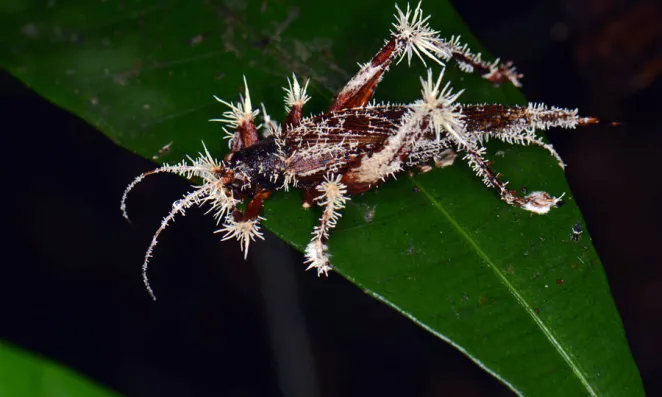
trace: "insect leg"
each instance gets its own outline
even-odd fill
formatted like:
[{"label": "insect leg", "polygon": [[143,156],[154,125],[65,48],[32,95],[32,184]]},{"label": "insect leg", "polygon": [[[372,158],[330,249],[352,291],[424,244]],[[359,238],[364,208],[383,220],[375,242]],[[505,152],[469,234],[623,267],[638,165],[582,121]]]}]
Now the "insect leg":
[{"label": "insect leg", "polygon": [[263,190],[255,194],[244,212],[237,210],[233,212],[226,217],[225,222],[222,229],[215,231],[215,233],[224,233],[222,241],[234,238],[238,240],[245,259],[247,258],[250,242],[255,241],[255,238],[264,239],[259,225],[260,221],[266,219],[259,216],[263,206],[264,201],[270,196],[271,191]]},{"label": "insect leg", "polygon": [[328,112],[332,112],[347,108],[365,106],[373,97],[376,87],[391,64],[397,58],[403,59],[406,55],[410,63],[413,50],[425,64],[422,54],[441,64],[441,58],[450,56],[450,53],[440,54],[442,41],[437,35],[437,32],[431,30],[426,22],[429,17],[423,18],[423,14],[419,5],[412,14],[409,5],[405,14],[397,7],[396,23],[392,25],[397,29],[391,32],[391,38],[369,62],[363,65],[359,71],[346,85],[336,97]]},{"label": "insect leg", "polygon": [[261,190],[255,194],[251,200],[248,204],[246,209],[243,214],[243,220],[249,220],[258,218],[259,215],[262,210],[264,202],[269,198],[271,194],[271,190]]},{"label": "insect leg", "polygon": [[254,119],[259,113],[259,109],[253,110],[250,95],[245,76],[244,75],[245,96],[240,96],[240,102],[236,104],[225,101],[215,96],[214,97],[217,101],[229,107],[231,109],[223,113],[223,118],[217,119],[210,119],[209,121],[224,123],[235,130],[231,133],[224,128],[223,129],[226,134],[226,138],[230,139],[229,145],[232,152],[236,152],[244,148],[252,146],[259,140]]},{"label": "insect leg", "polygon": [[498,58],[492,62],[487,62],[483,60],[480,52],[475,54],[471,52],[466,44],[461,44],[459,36],[455,36],[448,40],[442,40],[443,44],[447,49],[450,54],[449,58],[454,60],[462,71],[468,73],[475,73],[497,86],[509,81],[516,87],[522,87],[520,80],[524,76],[517,71],[512,62],[508,62],[502,63]]},{"label": "insect leg", "polygon": [[507,186],[508,182],[503,182],[499,179],[497,174],[489,168],[487,159],[483,156],[486,149],[482,148],[477,150],[469,149],[464,157],[468,162],[478,176],[482,178],[484,184],[488,187],[495,188],[499,193],[502,200],[511,205],[539,214],[546,214],[550,209],[558,206],[562,196],[557,198],[552,196],[545,192],[539,191],[534,192],[524,197],[519,197],[516,192],[508,189]]},{"label": "insect leg", "polygon": [[409,65],[414,54],[426,65],[425,57],[441,65],[444,61],[455,60],[463,71],[477,73],[494,84],[499,84],[509,80],[514,86],[521,86],[519,80],[523,75],[518,74],[511,63],[502,64],[497,60],[491,63],[483,61],[480,54],[472,54],[467,46],[461,44],[458,37],[453,37],[449,40],[440,38],[437,31],[431,29],[428,24],[429,16],[425,16],[419,4],[413,11],[409,5],[404,13],[396,4],[396,21],[393,25],[395,30],[391,31],[391,38],[369,62],[362,66],[358,73],[352,78],[336,97],[329,110],[331,112],[347,108],[365,106],[373,97],[376,87],[391,64],[396,59],[400,62],[406,57]]},{"label": "insect leg", "polygon": [[327,175],[324,181],[316,187],[316,190],[322,194],[315,199],[319,205],[324,207],[323,213],[320,219],[319,225],[314,228],[313,237],[307,246],[305,252],[305,262],[308,266],[307,270],[315,268],[320,276],[322,274],[327,275],[328,271],[332,269],[329,263],[329,259],[328,248],[325,243],[328,239],[330,230],[336,226],[338,219],[342,216],[339,211],[344,208],[346,203],[349,198],[347,194],[347,186],[340,182],[342,175]]}]

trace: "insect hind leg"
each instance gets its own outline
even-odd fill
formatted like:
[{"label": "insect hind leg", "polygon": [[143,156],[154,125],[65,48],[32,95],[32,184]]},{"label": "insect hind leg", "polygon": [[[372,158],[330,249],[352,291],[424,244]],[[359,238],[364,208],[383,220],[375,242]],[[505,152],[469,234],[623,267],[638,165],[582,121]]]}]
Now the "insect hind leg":
[{"label": "insect hind leg", "polygon": [[561,206],[563,194],[559,197],[554,197],[543,191],[536,191],[524,197],[520,197],[513,191],[507,188],[508,182],[501,181],[496,173],[489,168],[488,161],[484,156],[485,148],[475,150],[468,150],[464,157],[477,175],[482,178],[484,184],[488,187],[495,188],[499,193],[502,200],[508,204],[512,205],[537,214],[545,214],[549,212],[551,208]]}]

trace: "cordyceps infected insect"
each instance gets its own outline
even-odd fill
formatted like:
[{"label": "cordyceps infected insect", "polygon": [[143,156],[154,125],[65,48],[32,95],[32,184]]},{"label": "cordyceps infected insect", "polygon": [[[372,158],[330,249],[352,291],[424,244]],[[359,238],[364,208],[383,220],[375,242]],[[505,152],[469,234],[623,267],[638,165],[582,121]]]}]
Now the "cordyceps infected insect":
[{"label": "cordyceps infected insect", "polygon": [[[536,104],[525,106],[506,106],[498,104],[463,104],[457,101],[463,91],[453,92],[449,84],[442,85],[443,69],[435,79],[431,70],[421,80],[421,99],[409,104],[386,104],[371,102],[376,87],[394,61],[412,60],[414,53],[423,62],[428,58],[442,65],[446,61],[455,61],[463,72],[476,73],[494,84],[509,83],[519,87],[521,76],[510,63],[484,62],[479,54],[474,54],[455,37],[443,39],[430,26],[419,5],[413,11],[408,5],[404,12],[396,6],[396,20],[390,38],[370,62],[366,63],[338,94],[326,113],[304,118],[303,108],[309,97],[306,93],[308,81],[302,86],[294,75],[285,89],[286,118],[282,124],[274,123],[262,106],[264,138],[259,140],[255,120],[260,111],[254,110],[247,84],[244,95],[237,104],[215,98],[230,109],[219,119],[210,120],[226,124],[233,132],[225,130],[231,150],[222,161],[212,157],[206,149],[196,157],[174,165],[166,165],[139,176],[128,186],[122,199],[121,210],[128,219],[125,203],[128,192],[147,175],[167,172],[198,179],[201,183],[173,204],[172,210],[163,220],[146,252],[143,265],[143,277],[148,291],[154,296],[146,276],[147,266],[160,234],[174,218],[193,205],[205,205],[223,227],[216,232],[224,234],[222,240],[237,238],[245,255],[254,238],[263,238],[259,225],[264,201],[275,191],[299,188],[305,191],[304,208],[316,204],[322,207],[322,214],[305,251],[305,263],[320,274],[326,274],[332,267],[326,242],[350,196],[370,190],[404,170],[429,170],[431,165],[444,166],[452,164],[457,154],[461,154],[487,187],[494,188],[506,203],[541,215],[559,204],[560,198],[539,190],[521,197],[488,166],[483,143],[490,139],[499,139],[512,144],[542,146],[565,167],[557,152],[534,132],[555,127],[567,128],[596,123],[598,119],[579,117],[577,111]],[[242,211],[237,206],[243,202],[248,203]]]}]

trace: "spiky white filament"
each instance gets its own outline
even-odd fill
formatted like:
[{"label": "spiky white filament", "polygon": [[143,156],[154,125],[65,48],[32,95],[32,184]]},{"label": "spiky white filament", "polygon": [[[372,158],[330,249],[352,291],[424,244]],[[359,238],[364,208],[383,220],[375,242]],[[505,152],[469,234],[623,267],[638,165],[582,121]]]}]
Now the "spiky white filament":
[{"label": "spiky white filament", "polygon": [[320,220],[320,225],[316,227],[313,233],[316,238],[328,238],[328,231],[336,226],[338,220],[341,216],[339,210],[345,207],[346,203],[349,199],[347,195],[347,186],[340,182],[343,176],[338,174],[335,178],[331,175],[326,175],[324,181],[316,187],[316,190],[323,194],[315,198],[319,205],[325,207],[322,217]]},{"label": "spiky white filament", "polygon": [[224,134],[222,138],[225,140],[228,140],[228,148],[231,149],[236,139],[241,139],[240,131],[239,130],[235,130],[235,132],[232,132],[228,131],[225,127],[221,127]]},{"label": "spiky white filament", "polygon": [[262,132],[264,139],[273,135],[279,135],[280,131],[280,125],[274,121],[267,112],[264,103],[261,103],[262,116],[263,120],[262,126],[263,128]]},{"label": "spiky white filament", "polygon": [[404,42],[405,47],[398,61],[399,64],[406,56],[409,65],[414,54],[426,65],[423,55],[442,65],[443,65],[442,59],[447,59],[451,57],[451,54],[438,35],[437,31],[432,30],[427,22],[431,16],[424,16],[420,0],[413,12],[408,2],[406,10],[404,13],[396,3],[396,14],[393,16],[397,19],[393,24],[395,30],[392,34]]},{"label": "spiky white filament", "polygon": [[448,40],[441,39],[443,44],[448,50],[448,52],[454,55],[459,67],[463,72],[472,73],[475,71],[475,65],[488,71],[481,76],[489,81],[493,78],[495,74],[501,74],[507,78],[515,87],[521,87],[521,83],[519,80],[522,76],[511,63],[501,64],[498,58],[494,61],[489,63],[483,60],[481,53],[472,53],[466,44],[461,43],[461,37],[459,36],[453,36]]},{"label": "spiky white filament", "polygon": [[537,137],[526,136],[522,138],[522,139],[525,144],[531,144],[542,147],[550,153],[557,161],[561,169],[565,169],[566,165],[561,157],[551,144],[546,143]]},{"label": "spiky white filament", "polygon": [[200,188],[190,193],[188,193],[181,199],[174,202],[171,210],[167,216],[163,218],[160,226],[155,233],[149,246],[145,254],[142,269],[143,282],[152,299],[156,300],[156,297],[150,285],[147,273],[149,261],[152,257],[154,249],[158,243],[158,238],[162,232],[166,229],[170,222],[173,221],[177,214],[185,215],[185,210],[194,204],[198,202],[199,198],[204,194],[204,188]]},{"label": "spiky white filament", "polygon": [[124,217],[129,219],[126,207],[127,198],[130,191],[147,176],[162,173],[171,173],[189,178],[198,177],[202,179],[202,184],[195,187],[194,191],[186,194],[183,198],[173,203],[172,210],[162,221],[160,226],[155,233],[145,255],[143,265],[143,279],[146,287],[151,296],[155,299],[154,294],[149,284],[147,276],[147,268],[154,249],[158,242],[158,238],[161,233],[175,217],[178,213],[184,215],[185,210],[194,204],[198,205],[207,204],[211,207],[208,212],[213,212],[216,219],[220,219],[228,212],[235,208],[239,201],[234,198],[231,192],[224,185],[222,179],[224,164],[213,158],[203,143],[204,150],[195,158],[188,157],[188,161],[173,165],[166,165],[138,176],[128,185],[122,196],[120,208]]},{"label": "spiky white filament", "polygon": [[401,120],[397,128],[393,134],[389,136],[381,150],[369,156],[364,156],[359,166],[351,171],[353,179],[360,183],[372,184],[391,176],[402,169],[402,161],[399,156],[403,153],[409,153],[416,144],[424,135],[424,131],[422,127],[423,122],[428,115],[427,112],[416,111],[413,107]]},{"label": "spiky white filament", "polygon": [[137,184],[138,185],[145,177],[159,173],[173,172],[171,169],[174,167],[166,165],[164,166],[148,172],[143,173],[137,176],[125,189],[122,196],[121,201],[120,208],[122,215],[126,220],[130,222],[130,219],[128,215],[126,203],[129,194]]},{"label": "spiky white filament", "polygon": [[548,213],[550,209],[556,207],[561,200],[565,193],[558,197],[554,197],[543,191],[536,191],[522,198],[517,196],[507,188],[508,182],[501,182],[493,176],[490,176],[487,166],[487,161],[483,156],[485,152],[485,147],[469,152],[464,158],[478,176],[482,178],[484,184],[488,187],[493,187],[498,189],[502,200],[511,205],[514,205],[531,212],[542,215]]},{"label": "spiky white filament", "polygon": [[[474,153],[468,153],[462,158],[467,161],[469,165],[479,178],[481,178],[486,187],[496,187],[493,183],[489,176],[486,172],[486,169],[482,163],[481,165],[481,160],[486,152],[486,148],[482,147],[474,151]],[[508,182],[504,182],[503,185],[504,187],[508,185]]]},{"label": "spiky white filament", "polygon": [[454,150],[448,148],[452,146],[448,138],[443,140],[431,139],[421,139],[417,141],[408,157],[406,161],[406,166],[419,166],[425,164],[432,159],[437,167],[442,168],[449,166],[453,164],[457,155]]},{"label": "spiky white filament", "polygon": [[236,207],[240,200],[236,200],[223,184],[219,180],[219,182],[211,184],[202,185],[206,194],[200,200],[200,204],[208,204],[210,208],[205,214],[212,213],[218,225],[225,214],[230,212]]},{"label": "spiky white filament", "polygon": [[259,113],[259,109],[253,110],[248,86],[246,81],[246,77],[244,75],[245,95],[240,97],[240,101],[236,104],[229,102],[227,102],[215,96],[214,97],[217,101],[229,107],[231,109],[223,113],[224,118],[216,119],[211,119],[208,121],[225,123],[235,129],[246,123],[253,122],[255,118]]},{"label": "spiky white filament", "polygon": [[332,270],[329,261],[330,256],[328,253],[328,246],[323,243],[322,240],[313,240],[306,246],[305,253],[305,259],[304,264],[308,264],[306,270],[317,269],[318,276],[323,275],[328,276],[328,271]]},{"label": "spiky white filament", "polygon": [[[195,177],[203,178],[204,182],[200,187],[211,193],[221,185],[219,177],[218,170],[224,167],[223,163],[218,161],[211,156],[203,142],[204,153],[199,153],[197,158],[188,157],[190,164],[184,161],[174,165],[165,164],[161,167],[142,174],[135,178],[125,189],[122,196],[120,209],[124,218],[130,220],[128,214],[126,202],[129,194],[135,186],[139,184],[145,177],[156,174],[163,173],[170,173],[186,177],[188,179]],[[225,202],[230,202],[236,205],[236,201],[231,196],[226,194],[222,199]],[[220,200],[220,194],[213,194]]]},{"label": "spiky white filament", "polygon": [[329,230],[336,226],[338,220],[342,215],[339,211],[346,206],[346,202],[350,199],[347,195],[347,186],[341,182],[342,175],[333,176],[331,175],[326,175],[324,181],[316,187],[316,190],[322,194],[314,199],[319,205],[325,207],[318,226],[314,227],[313,237],[306,248],[305,257],[305,263],[309,265],[306,270],[316,268],[319,275],[323,274],[326,275],[331,268],[329,261],[330,256],[327,251],[327,246],[323,243],[329,236]]},{"label": "spiky white filament", "polygon": [[488,72],[482,76],[484,79],[491,80],[495,75],[500,74],[504,76],[516,87],[521,87],[522,85],[519,79],[523,76],[519,73],[514,65],[510,62],[501,65],[499,57],[496,60],[488,65]]},{"label": "spiky white filament", "polygon": [[438,140],[444,132],[448,132],[454,139],[458,145],[463,145],[468,147],[470,145],[465,132],[465,124],[460,107],[457,103],[458,97],[462,94],[464,90],[453,93],[449,82],[440,90],[441,83],[444,73],[443,69],[435,82],[432,74],[432,70],[428,68],[427,79],[420,78],[422,86],[422,99],[416,101],[414,106],[417,111],[428,113],[432,127]]},{"label": "spiky white filament", "polygon": [[292,79],[293,80],[287,79],[288,83],[288,87],[284,87],[283,89],[286,93],[285,98],[285,111],[289,113],[292,107],[298,106],[299,107],[303,107],[306,102],[310,100],[310,96],[308,96],[306,92],[310,79],[306,79],[305,85],[302,87],[299,83],[297,77],[293,72]]},{"label": "spiky white filament", "polygon": [[474,64],[478,65],[482,65],[488,68],[489,66],[482,59],[482,53],[472,53],[469,49],[467,44],[461,43],[461,36],[457,35],[458,36],[451,36],[450,40],[445,40],[444,42],[451,52],[462,55],[462,58],[468,61],[459,60],[458,64],[460,68],[463,72],[470,73],[474,73]]},{"label": "spiky white filament", "polygon": [[257,238],[264,240],[263,234],[260,230],[259,222],[266,219],[259,216],[255,219],[243,221],[235,221],[233,215],[229,214],[226,218],[222,229],[215,231],[215,233],[225,233],[221,241],[225,241],[230,239],[235,238],[239,241],[240,248],[244,254],[244,258],[246,260],[250,243]]},{"label": "spiky white filament", "polygon": [[527,120],[530,124],[530,128],[533,128],[545,130],[555,127],[559,127],[567,129],[574,129],[582,119],[578,115],[578,109],[569,109],[557,107],[550,107],[542,103],[529,103],[526,110],[528,116]]},{"label": "spiky white filament", "polygon": [[569,129],[575,129],[584,119],[578,116],[578,109],[570,109],[555,107],[548,107],[547,105],[539,103],[531,103],[525,108],[517,108],[511,111],[521,112],[506,127],[493,131],[471,131],[478,143],[482,143],[486,142],[491,138],[495,138],[510,144],[527,145],[536,145],[541,147],[548,151],[557,161],[561,168],[565,168],[564,162],[552,145],[545,142],[536,134],[536,130],[545,130],[557,127]]}]

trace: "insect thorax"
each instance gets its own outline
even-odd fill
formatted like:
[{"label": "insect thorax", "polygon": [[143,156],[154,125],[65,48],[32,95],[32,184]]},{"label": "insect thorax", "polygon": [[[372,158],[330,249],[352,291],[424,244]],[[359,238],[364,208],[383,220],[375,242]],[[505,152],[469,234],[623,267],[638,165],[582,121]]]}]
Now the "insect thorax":
[{"label": "insect thorax", "polygon": [[234,172],[234,185],[242,190],[250,186],[258,186],[263,188],[274,189],[280,188],[283,184],[284,178],[283,174],[284,164],[282,157],[278,153],[278,148],[273,137],[269,137],[249,147],[232,154],[227,163],[227,168]]}]

